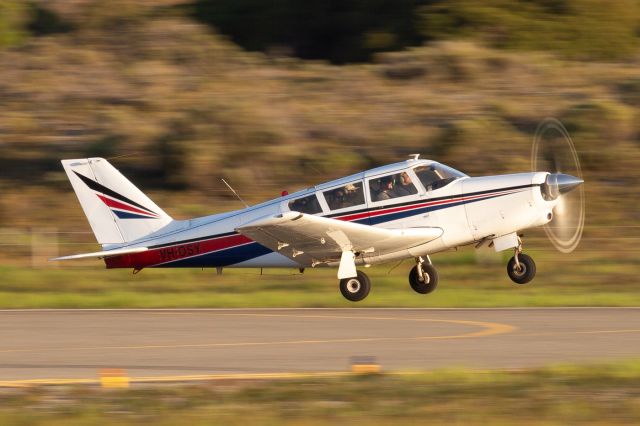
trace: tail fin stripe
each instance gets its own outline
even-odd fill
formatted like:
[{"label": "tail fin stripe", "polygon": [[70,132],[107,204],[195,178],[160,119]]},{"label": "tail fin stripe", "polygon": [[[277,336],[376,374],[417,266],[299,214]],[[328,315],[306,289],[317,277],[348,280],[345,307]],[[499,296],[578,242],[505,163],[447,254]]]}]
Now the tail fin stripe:
[{"label": "tail fin stripe", "polygon": [[115,213],[116,209],[123,210],[129,213],[144,215],[145,218],[156,218],[159,216],[154,213],[149,213],[146,211],[133,207],[112,199],[106,197],[102,195],[96,194],[109,208],[110,206]]},{"label": "tail fin stripe", "polygon": [[143,215],[126,211],[116,210],[112,210],[113,213],[120,219],[156,219],[156,218],[148,216],[149,215]]},{"label": "tail fin stripe", "polygon": [[124,202],[128,203],[157,216],[157,214],[145,207],[133,201],[128,198],[123,196],[93,180],[79,173],[74,170],[73,172],[91,189],[95,191],[100,192],[111,197]]}]

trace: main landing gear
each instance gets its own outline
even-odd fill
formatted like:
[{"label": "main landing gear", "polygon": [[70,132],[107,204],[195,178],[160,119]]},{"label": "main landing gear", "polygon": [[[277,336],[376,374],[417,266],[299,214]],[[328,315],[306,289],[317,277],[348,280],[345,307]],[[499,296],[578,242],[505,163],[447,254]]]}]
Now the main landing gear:
[{"label": "main landing gear", "polygon": [[438,282],[438,275],[437,271],[427,255],[427,262],[421,257],[416,258],[416,265],[411,270],[409,276],[409,282],[412,289],[418,293],[422,294],[426,294],[430,293],[436,289]]},{"label": "main landing gear", "polygon": [[371,283],[369,278],[363,271],[357,271],[357,277],[341,279],[339,285],[342,295],[348,300],[354,302],[360,301],[367,297],[370,291]]},{"label": "main landing gear", "polygon": [[[425,262],[425,258],[421,257],[416,258],[416,265],[411,270],[409,276],[409,282],[412,289],[418,293],[422,294],[426,294],[430,293],[436,289],[438,282],[438,273],[427,255]],[[357,271],[357,277],[341,279],[339,283],[340,290],[343,296],[348,300],[354,302],[360,301],[366,298],[370,291],[371,287],[371,283],[369,278],[363,271]]]},{"label": "main landing gear", "polygon": [[519,245],[514,250],[514,256],[509,261],[507,267],[507,273],[512,281],[518,284],[527,284],[535,277],[536,271],[536,266],[534,260],[529,256],[522,253],[522,241],[518,237]]}]

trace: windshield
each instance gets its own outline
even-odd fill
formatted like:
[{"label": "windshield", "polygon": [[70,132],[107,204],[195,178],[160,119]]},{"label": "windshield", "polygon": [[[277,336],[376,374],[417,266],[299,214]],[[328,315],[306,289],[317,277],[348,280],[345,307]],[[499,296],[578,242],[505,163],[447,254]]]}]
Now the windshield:
[{"label": "windshield", "polygon": [[414,171],[427,191],[434,190],[445,186],[457,179],[468,176],[463,173],[445,165],[438,163],[433,163],[429,165],[415,167]]}]

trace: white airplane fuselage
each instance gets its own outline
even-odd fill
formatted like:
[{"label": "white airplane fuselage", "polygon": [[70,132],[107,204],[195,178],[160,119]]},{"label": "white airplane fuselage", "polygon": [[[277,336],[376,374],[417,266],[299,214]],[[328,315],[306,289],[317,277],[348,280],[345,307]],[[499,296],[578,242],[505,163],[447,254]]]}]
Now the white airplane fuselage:
[{"label": "white airplane fuselage", "polygon": [[[317,198],[316,215],[378,227],[396,229],[419,228],[439,228],[443,231],[440,237],[422,244],[387,253],[370,252],[357,253],[356,265],[376,264],[404,258],[414,258],[489,239],[496,241],[496,251],[517,246],[517,231],[543,225],[550,221],[557,200],[547,201],[540,190],[549,172],[537,172],[481,177],[460,176],[441,187],[429,188],[422,184],[416,170],[436,164],[428,160],[408,160],[359,173],[326,183],[240,210],[188,220],[177,220],[160,230],[128,243],[103,245],[104,250],[125,248],[148,247],[147,251],[106,258],[105,262],[108,268],[191,267],[236,267],[240,268],[271,267],[307,267],[236,232],[237,228],[261,218],[281,214],[293,210],[292,203],[315,194]],[[388,199],[374,199],[373,187],[383,181],[384,176],[405,174],[415,186],[415,193]],[[361,188],[363,200],[356,206],[331,209],[328,195],[334,190],[354,184]],[[335,266],[339,263],[328,263],[327,266]]]}]

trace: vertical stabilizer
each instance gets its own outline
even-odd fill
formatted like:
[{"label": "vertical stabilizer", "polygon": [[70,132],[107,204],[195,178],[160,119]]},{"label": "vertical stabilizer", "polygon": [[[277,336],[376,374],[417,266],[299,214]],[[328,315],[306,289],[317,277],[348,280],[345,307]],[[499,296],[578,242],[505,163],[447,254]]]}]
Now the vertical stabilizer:
[{"label": "vertical stabilizer", "polygon": [[172,222],[172,218],[136,187],[106,160],[102,158],[62,160],[62,164],[85,213],[98,242],[103,245],[130,242],[160,230]]}]

